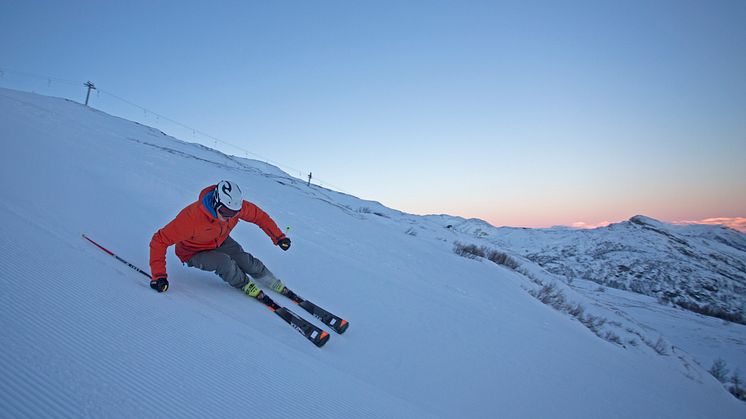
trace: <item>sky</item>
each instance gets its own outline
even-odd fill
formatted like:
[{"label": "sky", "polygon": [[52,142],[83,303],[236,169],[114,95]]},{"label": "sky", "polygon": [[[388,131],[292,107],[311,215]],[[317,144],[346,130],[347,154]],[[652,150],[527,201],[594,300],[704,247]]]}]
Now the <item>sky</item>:
[{"label": "sky", "polygon": [[98,1],[0,1],[0,86],[85,101],[84,81],[92,80],[98,88],[89,99],[92,107],[160,129],[183,140],[198,142],[231,154],[268,161],[303,179],[313,172],[313,182],[415,214],[443,213],[480,218],[498,226],[546,227],[555,225],[596,226],[641,214],[673,223],[713,220],[746,229],[746,4],[742,1],[406,1],[256,1]]}]

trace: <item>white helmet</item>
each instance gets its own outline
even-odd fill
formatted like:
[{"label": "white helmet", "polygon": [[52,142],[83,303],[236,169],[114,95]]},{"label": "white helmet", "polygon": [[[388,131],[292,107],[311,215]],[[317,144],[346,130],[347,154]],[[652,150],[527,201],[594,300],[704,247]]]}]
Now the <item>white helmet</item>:
[{"label": "white helmet", "polygon": [[238,185],[234,182],[222,180],[217,185],[215,196],[215,209],[217,210],[220,206],[224,206],[233,211],[239,211],[242,207],[243,202],[242,193]]}]

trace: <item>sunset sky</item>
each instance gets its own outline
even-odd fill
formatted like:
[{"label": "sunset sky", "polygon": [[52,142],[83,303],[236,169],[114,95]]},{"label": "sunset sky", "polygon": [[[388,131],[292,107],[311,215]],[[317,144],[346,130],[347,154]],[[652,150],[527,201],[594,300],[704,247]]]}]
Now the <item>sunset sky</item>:
[{"label": "sunset sky", "polygon": [[746,228],[746,1],[707,1],[318,1],[252,2],[248,1],[4,2],[0,18],[0,86],[84,100],[83,81],[92,80],[101,91],[91,96],[92,107],[156,127],[185,140],[199,142],[235,155],[266,159],[302,179],[309,172],[323,185],[415,214],[441,213],[481,218],[495,225],[538,227],[561,225],[587,227],[624,220],[638,213],[669,222],[717,222]]}]

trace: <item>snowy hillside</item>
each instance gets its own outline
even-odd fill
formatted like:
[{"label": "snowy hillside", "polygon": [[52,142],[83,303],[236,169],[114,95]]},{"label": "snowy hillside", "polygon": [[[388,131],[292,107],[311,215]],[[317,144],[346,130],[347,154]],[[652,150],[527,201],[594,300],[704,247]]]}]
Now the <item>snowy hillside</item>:
[{"label": "snowy hillside", "polygon": [[[443,224],[444,217],[418,217],[304,183],[267,164],[235,157],[172,138],[156,130],[69,101],[0,89],[0,136],[2,140],[0,217],[0,417],[25,418],[50,417],[189,417],[480,418],[745,418],[746,405],[733,397],[706,371],[715,354],[735,365],[746,365],[745,326],[734,324],[725,327],[623,291],[600,292],[597,285],[571,288],[517,252],[509,252],[521,264],[520,272],[483,260],[456,256],[453,242],[485,242]],[[223,178],[239,182],[249,200],[266,210],[282,228],[289,226],[294,247],[283,253],[256,226],[241,223],[231,235],[265,263],[295,291],[351,321],[345,335],[333,334],[327,346],[316,348],[260,304],[226,285],[216,275],[182,266],[170,249],[168,259],[171,287],[164,295],[151,291],[145,278],[81,239],[84,232],[134,264],[147,269],[150,237],[205,187]],[[550,282],[598,321],[590,328],[577,318],[544,304],[530,294]]]},{"label": "snowy hillside", "polygon": [[477,220],[457,220],[455,229],[478,236],[503,248],[510,249],[537,263],[549,271],[569,279],[586,279],[607,286],[652,296],[699,313],[711,315],[732,321],[746,323],[746,234],[725,227],[704,225],[671,225],[643,216],[635,216],[628,221],[591,230],[580,230],[564,228],[541,229],[487,228]]}]

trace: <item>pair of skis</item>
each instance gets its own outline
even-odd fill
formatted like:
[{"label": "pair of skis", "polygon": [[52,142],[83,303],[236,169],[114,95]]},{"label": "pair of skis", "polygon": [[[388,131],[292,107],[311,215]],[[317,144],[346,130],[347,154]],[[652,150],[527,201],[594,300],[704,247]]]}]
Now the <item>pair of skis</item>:
[{"label": "pair of skis", "polygon": [[[262,297],[258,300],[264,304],[310,341],[318,347],[322,347],[329,339],[329,333],[314,325],[285,307],[280,306],[262,292]],[[349,322],[334,315],[324,309],[309,301],[301,298],[293,292],[288,289],[283,294],[336,332],[340,334],[344,333],[349,326]],[[126,261],[102,246],[83,233],[82,237],[103,251],[134,270],[151,279],[151,275]]]},{"label": "pair of skis", "polygon": [[[280,306],[263,292],[257,299],[280,317],[312,343],[318,347],[324,346],[330,338],[330,334],[310,322],[299,316],[286,307]],[[287,288],[283,294],[295,303],[318,319],[323,323],[339,334],[345,333],[349,325],[349,322],[333,314],[313,303],[298,296]]]}]

